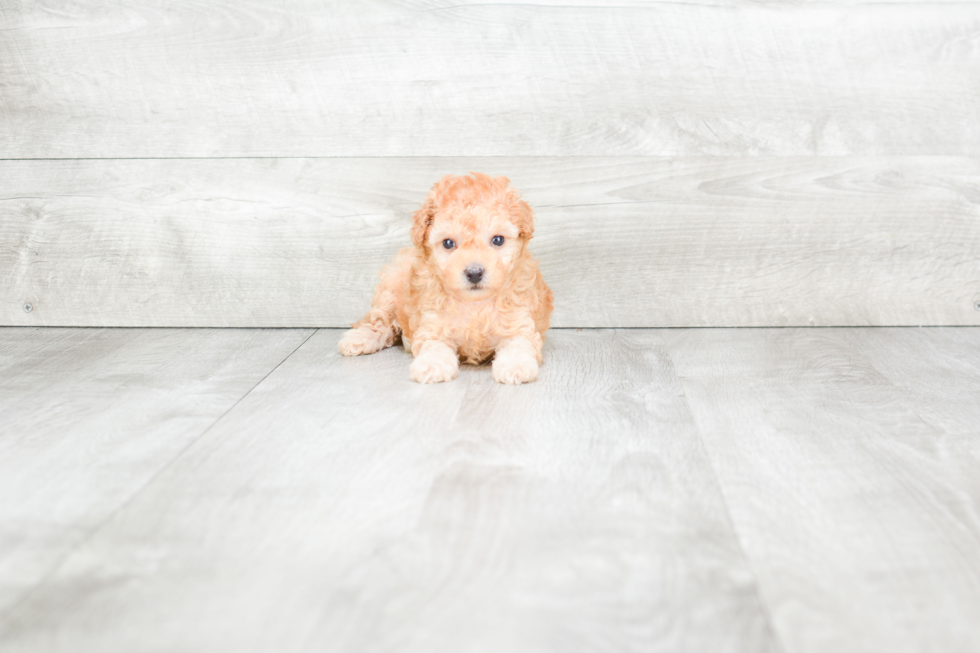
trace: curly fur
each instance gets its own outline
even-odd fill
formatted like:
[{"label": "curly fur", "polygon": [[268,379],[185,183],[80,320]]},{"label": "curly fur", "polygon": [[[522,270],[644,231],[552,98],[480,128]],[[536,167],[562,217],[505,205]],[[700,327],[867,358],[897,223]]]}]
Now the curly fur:
[{"label": "curly fur", "polygon": [[[478,364],[493,358],[493,378],[499,382],[515,384],[533,381],[542,362],[541,349],[553,306],[552,295],[527,247],[534,230],[532,210],[505,177],[492,178],[484,174],[472,173],[466,176],[446,176],[434,185],[420,208],[413,214],[410,232],[413,245],[402,249],[381,273],[369,313],[346,332],[339,344],[340,353],[349,356],[372,353],[393,345],[399,337],[414,357],[409,376],[422,383],[447,381],[456,377],[459,362]],[[479,266],[484,272],[478,284],[467,278],[466,272]],[[504,237],[502,247],[492,243],[495,236]],[[447,238],[455,245],[449,250],[442,245]]]}]

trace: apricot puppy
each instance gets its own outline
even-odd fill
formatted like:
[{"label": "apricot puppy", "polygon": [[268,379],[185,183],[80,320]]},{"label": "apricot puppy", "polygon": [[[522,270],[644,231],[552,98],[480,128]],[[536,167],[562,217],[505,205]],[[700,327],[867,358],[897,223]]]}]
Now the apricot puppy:
[{"label": "apricot puppy", "polygon": [[338,346],[341,353],[347,356],[370,354],[393,345],[398,337],[414,357],[409,378],[420,383],[445,382],[457,377],[459,362],[479,364],[492,358],[492,376],[499,383],[520,384],[535,380],[542,357],[542,345],[553,307],[552,295],[527,247],[533,235],[533,212],[504,177],[492,178],[484,174],[472,173],[466,176],[446,176],[434,184],[422,206],[413,214],[410,232],[413,246],[402,249],[381,273],[369,313],[344,334]]}]

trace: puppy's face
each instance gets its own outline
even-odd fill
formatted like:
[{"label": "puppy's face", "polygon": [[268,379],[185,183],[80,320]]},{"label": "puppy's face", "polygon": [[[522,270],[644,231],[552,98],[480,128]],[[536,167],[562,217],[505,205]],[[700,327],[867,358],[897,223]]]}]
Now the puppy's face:
[{"label": "puppy's face", "polygon": [[477,300],[489,298],[505,283],[522,248],[519,231],[505,206],[448,207],[436,213],[427,239],[429,255],[446,288],[458,297],[467,300]]},{"label": "puppy's face", "polygon": [[486,175],[473,174],[465,177],[445,177],[434,186],[422,208],[413,215],[412,237],[416,245],[424,249],[431,264],[448,292],[464,300],[482,300],[493,296],[508,280],[512,271],[524,254],[526,242],[533,233],[533,220],[530,208],[509,185],[509,181],[504,176],[493,179]]}]

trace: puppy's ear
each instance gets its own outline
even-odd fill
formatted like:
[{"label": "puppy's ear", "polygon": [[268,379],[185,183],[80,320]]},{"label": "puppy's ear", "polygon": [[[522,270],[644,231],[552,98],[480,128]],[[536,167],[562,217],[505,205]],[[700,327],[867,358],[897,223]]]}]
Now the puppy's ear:
[{"label": "puppy's ear", "polygon": [[517,200],[514,213],[515,219],[515,223],[519,230],[521,236],[528,240],[533,237],[534,229],[534,223],[533,212],[530,206],[523,200]]},{"label": "puppy's ear", "polygon": [[498,176],[492,180],[497,189],[502,192],[511,214],[513,222],[518,228],[520,236],[528,241],[533,237],[534,227],[533,211],[527,203],[522,199],[519,192],[510,186],[510,180],[505,176]]},{"label": "puppy's ear", "polygon": [[437,207],[435,196],[437,191],[433,188],[426,199],[418,210],[413,213],[410,234],[413,243],[416,247],[422,248],[426,240],[429,228],[431,227]]}]

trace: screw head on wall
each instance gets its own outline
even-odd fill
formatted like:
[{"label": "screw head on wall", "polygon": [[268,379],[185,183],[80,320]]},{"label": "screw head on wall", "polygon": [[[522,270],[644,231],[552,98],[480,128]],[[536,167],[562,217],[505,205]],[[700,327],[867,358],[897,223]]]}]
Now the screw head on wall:
[{"label": "screw head on wall", "polygon": [[33,306],[32,304],[28,302],[23,305],[23,310],[25,313],[29,313],[33,310]]},{"label": "screw head on wall", "polygon": [[980,300],[976,300],[974,304],[974,308],[979,311],[980,311]]}]

